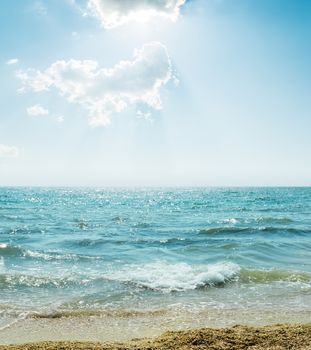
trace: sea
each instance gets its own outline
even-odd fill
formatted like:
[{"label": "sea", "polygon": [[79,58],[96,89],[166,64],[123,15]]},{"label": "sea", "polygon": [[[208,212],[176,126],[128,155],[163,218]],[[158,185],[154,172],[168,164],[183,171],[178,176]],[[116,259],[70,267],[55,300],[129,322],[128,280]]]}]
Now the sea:
[{"label": "sea", "polygon": [[[79,322],[94,330],[94,322],[108,337],[152,335],[170,329],[184,329],[204,326],[219,327],[240,324],[304,323],[311,322],[311,187],[221,188],[41,188],[3,187],[0,191],[0,342],[10,328],[28,324],[55,322]],[[99,336],[79,331],[75,336],[79,339],[103,339]],[[54,337],[66,337],[59,329]]]}]

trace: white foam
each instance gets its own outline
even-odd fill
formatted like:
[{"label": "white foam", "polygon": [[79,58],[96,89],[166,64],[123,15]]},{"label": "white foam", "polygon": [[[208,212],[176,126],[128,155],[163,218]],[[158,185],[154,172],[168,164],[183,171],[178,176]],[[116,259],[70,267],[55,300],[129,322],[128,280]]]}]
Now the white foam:
[{"label": "white foam", "polygon": [[73,254],[60,254],[57,252],[47,252],[45,253],[36,251],[26,250],[23,254],[24,256],[36,258],[41,258],[41,259],[49,261],[50,260],[75,260],[75,261],[79,259],[78,256],[77,256]]},{"label": "white foam", "polygon": [[230,218],[223,221],[226,223],[229,223],[234,224],[238,223],[238,220],[234,218]]},{"label": "white foam", "polygon": [[240,266],[230,262],[196,266],[185,263],[170,264],[166,262],[159,261],[143,265],[130,265],[123,269],[105,275],[105,278],[118,281],[125,282],[134,283],[143,287],[169,292],[174,291],[192,290],[209,285],[211,286],[225,283],[231,280],[240,273]]}]

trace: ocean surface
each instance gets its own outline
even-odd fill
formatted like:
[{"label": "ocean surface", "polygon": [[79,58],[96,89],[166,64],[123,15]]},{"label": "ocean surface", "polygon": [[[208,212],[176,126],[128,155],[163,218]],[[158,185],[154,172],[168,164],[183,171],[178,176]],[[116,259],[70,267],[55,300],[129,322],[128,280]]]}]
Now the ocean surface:
[{"label": "ocean surface", "polygon": [[226,325],[240,323],[311,322],[311,188],[194,188],[172,189],[107,189],[75,188],[0,188],[0,330],[4,330],[21,321],[32,319],[54,319],[87,317],[108,322],[110,318],[119,325],[123,322],[152,328],[154,319],[161,320],[162,329],[180,327]]}]

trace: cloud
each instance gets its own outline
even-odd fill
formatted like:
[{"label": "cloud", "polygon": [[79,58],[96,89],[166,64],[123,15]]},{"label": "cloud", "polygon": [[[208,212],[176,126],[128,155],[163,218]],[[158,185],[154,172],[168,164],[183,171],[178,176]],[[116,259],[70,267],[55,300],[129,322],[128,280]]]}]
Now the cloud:
[{"label": "cloud", "polygon": [[154,17],[165,17],[171,19],[172,21],[176,21],[179,15],[181,6],[185,4],[186,0],[88,0],[88,9],[91,14],[99,19],[105,28],[113,28],[131,21],[140,21],[144,22],[149,20]]},{"label": "cloud", "polygon": [[18,156],[18,148],[14,146],[9,146],[2,144],[0,144],[0,158],[5,158],[14,157]]},{"label": "cloud", "polygon": [[64,117],[60,115],[61,116],[55,116],[55,121],[59,123],[63,123],[64,121]]},{"label": "cloud", "polygon": [[27,108],[27,114],[31,116],[40,116],[47,115],[49,114],[49,110],[45,108],[38,104]]},{"label": "cloud", "polygon": [[16,58],[11,58],[13,59],[9,59],[6,63],[8,65],[12,65],[17,64],[19,60]]},{"label": "cloud", "polygon": [[104,126],[110,124],[113,115],[133,106],[138,110],[142,107],[157,110],[162,108],[160,92],[164,85],[174,78],[171,61],[165,46],[157,41],[144,45],[141,49],[135,50],[133,59],[121,61],[111,69],[101,68],[96,61],[88,60],[76,60],[72,59],[67,61],[61,60],[57,61],[44,71],[32,69],[17,72],[17,76],[22,82],[21,92],[29,90],[35,92],[48,91],[54,88],[71,103],[79,104],[88,112],[89,124],[93,126]]}]

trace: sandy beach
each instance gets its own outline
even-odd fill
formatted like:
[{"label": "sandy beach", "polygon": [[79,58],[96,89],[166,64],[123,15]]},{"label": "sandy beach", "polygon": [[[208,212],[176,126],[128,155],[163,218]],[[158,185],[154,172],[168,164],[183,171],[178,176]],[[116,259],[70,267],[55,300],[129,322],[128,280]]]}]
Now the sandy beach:
[{"label": "sandy beach", "polygon": [[83,349],[96,350],[125,349],[130,350],[139,349],[143,350],[160,349],[166,350],[175,349],[215,349],[227,350],[250,349],[256,350],[263,349],[272,349],[276,350],[285,349],[311,349],[311,324],[305,325],[278,325],[261,327],[235,326],[231,328],[214,329],[210,328],[205,328],[194,330],[171,332],[167,332],[156,338],[134,339],[130,341],[122,343],[76,342],[67,341],[57,342],[41,342],[16,345],[4,345],[0,346],[0,350],[64,350]]}]

